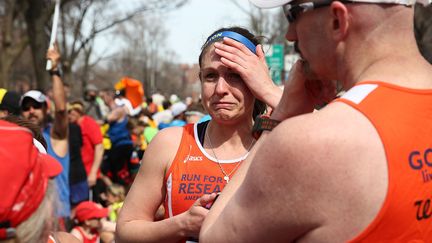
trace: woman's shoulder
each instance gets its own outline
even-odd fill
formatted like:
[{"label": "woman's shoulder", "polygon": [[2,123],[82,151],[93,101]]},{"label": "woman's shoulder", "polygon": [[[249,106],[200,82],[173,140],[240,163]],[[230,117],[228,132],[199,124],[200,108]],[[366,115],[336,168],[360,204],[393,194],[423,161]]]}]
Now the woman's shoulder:
[{"label": "woman's shoulder", "polygon": [[[183,134],[184,128],[182,127],[170,127],[159,131],[150,143],[146,151],[146,153],[152,153],[154,152],[159,155],[163,155],[172,156],[171,151],[174,153],[180,145]],[[163,151],[163,153],[160,152]]]},{"label": "woman's shoulder", "polygon": [[183,133],[185,129],[184,127],[167,127],[169,128],[165,128],[159,131],[152,141],[153,142],[154,140],[158,141],[169,142],[177,139],[181,139]]},{"label": "woman's shoulder", "polygon": [[158,132],[156,136],[152,140],[149,144],[144,155],[142,165],[148,169],[152,170],[154,172],[159,171],[162,177],[166,171],[170,166],[176,155],[182,139],[184,128],[182,127],[169,127],[171,128],[166,128]]}]

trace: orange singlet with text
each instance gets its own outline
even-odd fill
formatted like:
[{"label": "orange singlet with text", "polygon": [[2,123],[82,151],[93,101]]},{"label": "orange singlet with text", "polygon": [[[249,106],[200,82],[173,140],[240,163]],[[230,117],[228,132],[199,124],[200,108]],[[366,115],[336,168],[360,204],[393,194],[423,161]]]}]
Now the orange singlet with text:
[{"label": "orange singlet with text", "polygon": [[431,136],[432,132],[432,90],[419,90],[406,88],[386,83],[369,81],[359,83],[335,102],[343,102],[358,110],[372,123],[379,135],[386,154],[388,170],[388,188],[386,197],[380,210],[375,218],[363,232],[350,242],[432,242],[432,140]]}]

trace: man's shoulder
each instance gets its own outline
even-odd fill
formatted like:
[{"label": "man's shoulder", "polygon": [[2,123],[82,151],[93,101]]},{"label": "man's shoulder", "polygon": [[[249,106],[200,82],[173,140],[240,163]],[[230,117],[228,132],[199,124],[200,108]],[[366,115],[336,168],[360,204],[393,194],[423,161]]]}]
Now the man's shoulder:
[{"label": "man's shoulder", "polygon": [[[379,209],[385,195],[387,187],[387,167],[385,154],[379,137],[372,124],[358,111],[342,103],[334,103],[318,112],[300,116],[289,119],[279,124],[266,138],[258,154],[260,161],[251,165],[252,175],[259,174],[266,172],[272,175],[270,179],[262,180],[256,183],[262,183],[264,190],[269,190],[276,185],[283,188],[282,203],[277,205],[283,208],[291,207],[291,210],[286,210],[284,217],[297,217],[303,219],[299,224],[310,225],[321,225],[318,227],[331,227],[348,231],[353,231],[368,224]],[[340,218],[351,215],[346,225],[341,224]],[[327,214],[320,214],[315,212],[331,212]]]},{"label": "man's shoulder", "polygon": [[340,109],[336,110],[329,108],[328,109],[312,113],[301,115],[282,121],[274,130],[271,134],[274,136],[287,142],[294,146],[298,145],[301,146],[306,145],[310,146],[321,145],[316,142],[324,142],[337,137],[343,137],[347,135],[346,130],[351,126],[347,120],[352,120],[350,119],[341,119],[339,118],[349,116],[348,112]]},{"label": "man's shoulder", "polygon": [[284,148],[278,156],[290,160],[297,160],[302,164],[306,164],[310,163],[314,165],[318,164],[325,160],[326,162],[326,171],[333,166],[338,167],[350,160],[362,161],[359,156],[351,156],[360,149],[364,149],[364,156],[368,156],[368,151],[377,151],[382,149],[380,139],[374,127],[365,116],[358,111],[342,103],[333,103],[320,111],[291,118],[280,123],[269,136],[270,143]]}]

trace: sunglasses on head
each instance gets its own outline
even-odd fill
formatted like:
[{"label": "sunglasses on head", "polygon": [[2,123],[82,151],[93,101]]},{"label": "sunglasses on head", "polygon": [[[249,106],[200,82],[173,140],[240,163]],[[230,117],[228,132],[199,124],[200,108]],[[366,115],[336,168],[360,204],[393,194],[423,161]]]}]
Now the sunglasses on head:
[{"label": "sunglasses on head", "polygon": [[43,103],[33,102],[28,102],[24,104],[22,108],[22,111],[28,111],[31,109],[29,108],[38,109],[42,109],[43,105]]},{"label": "sunglasses on head", "polygon": [[[287,4],[283,5],[283,10],[286,17],[289,23],[293,23],[296,20],[300,14],[309,11],[323,7],[329,6],[331,5],[333,1],[331,0],[325,0],[323,1],[313,1],[296,4]],[[339,1],[345,3],[350,2],[348,1]]]}]

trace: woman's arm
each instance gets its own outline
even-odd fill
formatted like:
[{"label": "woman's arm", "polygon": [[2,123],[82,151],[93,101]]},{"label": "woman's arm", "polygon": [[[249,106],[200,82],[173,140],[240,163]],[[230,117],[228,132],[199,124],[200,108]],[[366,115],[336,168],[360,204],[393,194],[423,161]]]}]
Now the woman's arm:
[{"label": "woman's arm", "polygon": [[208,210],[202,207],[214,198],[214,195],[206,195],[197,200],[191,208],[187,211],[174,217],[155,222],[155,214],[165,197],[166,188],[163,182],[165,174],[178,149],[183,131],[183,127],[175,127],[162,130],[151,142],[145,153],[140,170],[128,194],[119,216],[117,224],[116,242],[174,242],[189,237],[197,237],[203,221]]}]

